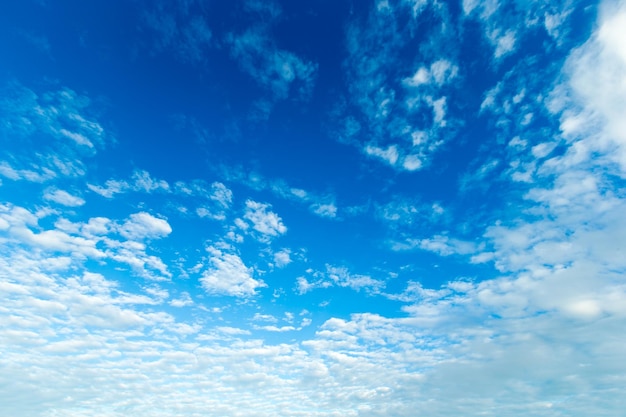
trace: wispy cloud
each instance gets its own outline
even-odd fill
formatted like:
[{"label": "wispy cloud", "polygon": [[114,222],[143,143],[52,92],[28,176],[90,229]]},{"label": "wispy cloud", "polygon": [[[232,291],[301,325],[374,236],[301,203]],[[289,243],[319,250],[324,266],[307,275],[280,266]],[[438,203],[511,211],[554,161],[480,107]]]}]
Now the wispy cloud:
[{"label": "wispy cloud", "polygon": [[0,174],[9,179],[42,182],[58,176],[82,176],[85,172],[83,158],[91,156],[114,138],[92,114],[94,110],[90,99],[68,88],[62,87],[37,93],[15,81],[3,88],[3,97],[0,101],[0,131],[3,141],[19,141],[24,145],[19,149],[38,149],[37,153],[29,152],[18,155],[13,155],[7,152],[15,147],[5,147],[2,158]]},{"label": "wispy cloud", "polygon": [[58,189],[50,188],[45,191],[43,198],[50,201],[66,206],[71,207],[77,207],[81,206],[85,204],[85,200],[77,196],[72,195],[66,191]]},{"label": "wispy cloud", "polygon": [[157,53],[165,51],[173,53],[183,61],[199,64],[207,62],[208,50],[215,47],[214,36],[204,15],[209,12],[201,1],[174,2],[169,5],[165,2],[155,3],[153,8],[144,12],[143,19],[146,28],[155,34],[155,41],[152,46]]},{"label": "wispy cloud", "polygon": [[143,170],[136,170],[131,177],[130,180],[122,180],[110,179],[105,182],[104,186],[89,184],[87,186],[90,190],[106,198],[111,198],[118,194],[126,193],[130,191],[150,193],[156,191],[170,192],[170,185],[165,181],[152,178],[148,172]]},{"label": "wispy cloud", "polygon": [[254,5],[258,2],[246,2],[248,12],[255,13],[261,13],[266,17],[241,32],[231,32],[226,36],[225,41],[229,48],[230,54],[244,72],[249,76],[260,86],[271,93],[270,98],[266,99],[262,98],[256,102],[256,118],[266,119],[269,115],[275,102],[291,98],[306,100],[310,98],[314,87],[318,68],[317,64],[290,51],[280,47],[271,35],[271,28],[273,24],[281,14],[280,8],[274,7],[272,2],[265,4],[261,8]]},{"label": "wispy cloud", "polygon": [[401,52],[417,43],[416,33],[428,32],[433,39],[445,38],[451,34],[438,30],[439,23],[453,31],[454,25],[445,5],[433,12],[433,18],[437,23],[416,29],[416,20],[427,6],[427,2],[380,2],[370,11],[366,22],[355,21],[348,26],[346,43],[348,52],[344,65],[347,72],[349,99],[335,112],[337,127],[333,134],[341,141],[357,146],[367,155],[372,156],[399,170],[416,171],[428,166],[433,154],[445,141],[455,123],[449,123],[448,95],[454,92],[459,69],[455,61],[456,52],[450,43],[450,50],[431,51],[405,60]]},{"label": "wispy cloud", "polygon": [[306,205],[311,212],[321,217],[330,218],[334,218],[338,217],[340,209],[337,205],[335,196],[330,193],[323,194],[313,191],[292,186],[282,179],[267,179],[257,172],[250,172],[240,169],[224,168],[224,177],[229,181],[240,183],[255,190],[268,190],[278,197]]},{"label": "wispy cloud", "polygon": [[363,290],[371,294],[376,294],[385,287],[385,282],[371,277],[372,276],[351,273],[346,267],[339,267],[331,265],[326,265],[326,271],[318,271],[310,270],[306,272],[310,275],[308,279],[304,276],[296,278],[296,292],[301,295],[313,290],[321,288],[341,287],[350,288],[356,291]]},{"label": "wispy cloud", "polygon": [[268,204],[260,203],[250,200],[246,201],[246,210],[243,217],[250,222],[251,228],[260,234],[259,239],[265,241],[267,241],[272,238],[283,234],[287,232],[287,228],[283,223],[282,219],[274,212],[270,210],[271,206]]}]

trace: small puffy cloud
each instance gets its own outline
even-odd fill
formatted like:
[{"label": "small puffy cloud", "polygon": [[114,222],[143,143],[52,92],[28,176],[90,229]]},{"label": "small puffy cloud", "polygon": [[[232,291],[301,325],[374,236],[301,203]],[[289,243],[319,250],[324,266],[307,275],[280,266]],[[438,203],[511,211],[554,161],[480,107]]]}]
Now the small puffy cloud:
[{"label": "small puffy cloud", "polygon": [[270,210],[271,206],[268,204],[260,203],[250,200],[246,201],[246,211],[243,217],[250,222],[254,230],[255,230],[266,237],[274,237],[286,233],[287,229],[278,215]]},{"label": "small puffy cloud", "polygon": [[213,247],[208,249],[211,255],[209,260],[210,264],[209,269],[205,271],[200,279],[203,289],[208,293],[214,295],[225,295],[239,297],[247,297],[255,295],[257,289],[266,286],[261,280],[257,280],[253,278],[253,269],[246,266],[238,255],[233,253],[227,253]]},{"label": "small puffy cloud", "polygon": [[385,149],[372,145],[367,145],[364,150],[366,154],[382,159],[390,165],[395,165],[398,160],[399,156],[398,149],[396,145],[391,145]]},{"label": "small puffy cloud", "polygon": [[44,194],[43,199],[50,201],[69,207],[77,207],[81,206],[85,204],[85,200],[79,197],[72,195],[66,191],[57,189],[47,189]]},{"label": "small puffy cloud", "polygon": [[232,191],[223,184],[224,183],[216,182],[211,185],[211,192],[210,199],[217,202],[219,204],[224,208],[229,208],[232,202],[233,196]]},{"label": "small puffy cloud", "polygon": [[507,30],[504,34],[500,29],[495,29],[488,34],[488,38],[495,47],[494,53],[494,57],[498,59],[514,51],[516,44],[516,33],[512,30]]},{"label": "small puffy cloud", "polygon": [[429,68],[422,66],[410,77],[403,80],[404,85],[410,87],[418,87],[433,83],[439,86],[446,84],[453,80],[458,75],[458,67],[445,59],[441,59],[432,63]]},{"label": "small puffy cloud", "polygon": [[226,217],[223,212],[218,212],[216,213],[209,209],[205,207],[200,207],[196,209],[196,213],[199,217],[204,218],[209,218],[211,219],[220,221],[226,219]]},{"label": "small puffy cloud", "polygon": [[182,292],[179,297],[180,298],[172,299],[169,304],[169,305],[173,307],[179,307],[177,308],[195,305],[189,293],[185,292]]},{"label": "small puffy cloud", "polygon": [[126,192],[130,187],[129,183],[125,181],[120,181],[111,179],[106,181],[104,186],[89,184],[86,185],[90,190],[106,198],[112,198],[114,195]]},{"label": "small puffy cloud", "polygon": [[133,184],[132,188],[136,191],[143,191],[149,193],[156,190],[160,190],[169,191],[169,185],[166,181],[162,180],[157,180],[151,177],[147,171],[142,170],[138,170],[133,173],[132,178]]},{"label": "small puffy cloud", "polygon": [[217,326],[215,329],[218,331],[227,335],[233,336],[240,335],[251,335],[250,331],[238,328],[227,326]]},{"label": "small puffy cloud", "polygon": [[378,293],[381,289],[385,287],[385,281],[377,280],[367,275],[355,274],[351,273],[346,267],[338,267],[330,265],[326,265],[326,271],[309,271],[314,279],[310,280],[304,277],[298,277],[296,280],[296,292],[301,295],[318,288],[324,288],[339,287],[350,288],[357,291],[364,290],[370,293]]},{"label": "small puffy cloud", "polygon": [[[626,82],[624,76],[626,72],[626,7],[623,2],[615,2],[602,6],[600,24],[598,29],[586,43],[571,53],[566,64],[565,71],[568,76],[572,102],[562,110],[561,130],[568,140],[593,135],[600,125],[600,135],[579,141],[578,145],[579,153],[578,158],[592,155],[595,150],[607,155],[621,166],[622,171],[626,172],[626,99]],[[567,93],[559,94],[558,90],[554,102],[567,102],[569,98]]]},{"label": "small puffy cloud", "polygon": [[384,287],[386,284],[382,281],[374,279],[367,275],[353,274],[349,272],[347,268],[343,267],[336,267],[327,265],[327,277],[336,285],[342,287],[348,287],[358,291],[364,289],[371,291],[377,291]]},{"label": "small puffy cloud", "polygon": [[420,156],[418,155],[408,155],[404,157],[402,165],[405,170],[410,171],[415,171],[421,169],[423,165],[423,163]]},{"label": "small puffy cloud", "polygon": [[286,266],[293,261],[291,260],[290,256],[291,252],[289,249],[284,249],[274,254],[274,262],[277,267],[281,268]]},{"label": "small puffy cloud", "polygon": [[89,184],[87,186],[90,190],[106,198],[111,198],[118,194],[125,193],[131,191],[150,193],[157,191],[169,192],[170,188],[169,184],[163,180],[154,179],[146,170],[135,170],[128,181],[126,180],[120,180],[110,179],[105,182],[104,186]]},{"label": "small puffy cloud", "polygon": [[296,292],[300,295],[302,295],[317,287],[314,283],[309,282],[305,277],[298,277],[296,280]]},{"label": "small puffy cloud", "polygon": [[296,327],[292,326],[280,326],[280,327],[273,325],[270,325],[266,326],[255,326],[255,330],[260,330],[279,333],[288,332],[298,330]]},{"label": "small puffy cloud", "polygon": [[131,215],[127,221],[119,227],[119,233],[123,236],[129,239],[136,240],[147,238],[157,238],[169,235],[172,231],[171,227],[167,221],[163,219],[155,217],[148,213],[144,212],[140,212]]}]

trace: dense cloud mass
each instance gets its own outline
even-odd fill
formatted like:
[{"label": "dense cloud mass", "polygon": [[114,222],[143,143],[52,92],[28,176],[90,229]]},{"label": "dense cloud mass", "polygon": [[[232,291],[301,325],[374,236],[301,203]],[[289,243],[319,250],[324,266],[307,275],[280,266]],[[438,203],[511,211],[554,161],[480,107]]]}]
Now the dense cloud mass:
[{"label": "dense cloud mass", "polygon": [[78,4],[31,1],[0,4],[0,90],[0,416],[356,416],[619,416],[626,407],[626,255],[626,41],[626,4],[621,0],[540,2],[392,0],[310,3],[246,0],[223,4],[193,0],[112,4],[100,0]]}]

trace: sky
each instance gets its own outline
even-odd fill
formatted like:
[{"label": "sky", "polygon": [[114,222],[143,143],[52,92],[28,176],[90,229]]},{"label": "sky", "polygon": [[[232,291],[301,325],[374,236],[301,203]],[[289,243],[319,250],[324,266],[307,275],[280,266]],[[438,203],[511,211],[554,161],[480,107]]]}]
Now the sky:
[{"label": "sky", "polygon": [[0,416],[73,416],[357,417],[449,416],[621,416],[626,408],[626,23],[626,1],[434,0],[177,0],[7,0],[0,7]]}]

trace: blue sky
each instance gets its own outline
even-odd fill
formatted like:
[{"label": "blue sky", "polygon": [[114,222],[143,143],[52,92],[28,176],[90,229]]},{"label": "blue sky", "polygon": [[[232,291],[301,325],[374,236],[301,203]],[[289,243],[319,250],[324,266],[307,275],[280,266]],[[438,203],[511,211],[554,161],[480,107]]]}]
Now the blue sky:
[{"label": "blue sky", "polygon": [[38,416],[415,416],[618,416],[625,408],[626,246],[626,5],[623,1],[577,2],[380,0],[376,1],[71,1],[3,1],[0,15],[0,414]]}]

